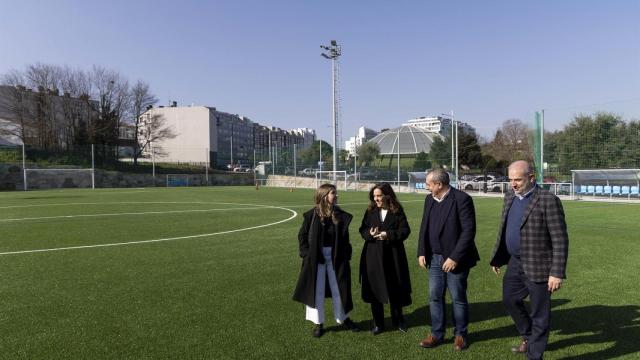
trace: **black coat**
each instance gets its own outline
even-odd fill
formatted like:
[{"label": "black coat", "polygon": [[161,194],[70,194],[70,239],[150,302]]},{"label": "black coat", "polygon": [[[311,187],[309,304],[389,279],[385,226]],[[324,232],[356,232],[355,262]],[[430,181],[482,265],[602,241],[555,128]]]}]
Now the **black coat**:
[{"label": "black coat", "polygon": [[[388,211],[383,222],[381,221],[380,210],[366,211],[363,218],[359,231],[365,241],[360,260],[360,281],[362,285],[362,299],[368,303],[376,302],[381,303],[387,303],[391,302],[403,306],[411,305],[411,285],[408,264],[403,242],[409,235],[411,231],[402,207],[395,213]],[[387,231],[387,240],[376,240],[370,235],[369,230],[376,227],[381,231]]]},{"label": "black coat", "polygon": [[[475,208],[471,197],[467,194],[452,187],[447,197],[451,197],[447,203],[447,207],[442,208],[443,213],[440,217],[440,223],[436,224],[438,233],[442,242],[443,247],[441,255],[445,258],[450,258],[458,263],[457,267],[453,272],[464,270],[475,266],[479,259],[479,255],[474,241],[476,233],[476,229]],[[423,216],[418,242],[418,256],[425,256],[428,266],[433,255],[429,241],[429,217],[435,201],[430,193],[425,200]]]},{"label": "black coat", "polygon": [[[315,208],[303,213],[303,223],[298,234],[299,246],[299,254],[302,259],[302,266],[294,293],[293,299],[316,309],[315,297],[318,263],[324,260],[322,255],[321,220],[319,216],[315,215]],[[338,221],[335,225],[335,241],[332,251],[332,262],[344,311],[347,313],[353,309],[351,289],[351,274],[350,263],[352,248],[349,239],[349,226],[352,220],[352,215],[335,206],[334,213]],[[325,288],[325,297],[331,297],[331,291],[327,281]]]}]

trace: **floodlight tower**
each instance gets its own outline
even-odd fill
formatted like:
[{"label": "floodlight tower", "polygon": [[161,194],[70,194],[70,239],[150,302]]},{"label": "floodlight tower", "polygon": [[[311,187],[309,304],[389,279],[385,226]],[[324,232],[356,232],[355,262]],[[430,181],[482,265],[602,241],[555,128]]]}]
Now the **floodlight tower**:
[{"label": "floodlight tower", "polygon": [[337,40],[331,40],[331,45],[329,46],[320,45],[321,48],[327,52],[321,53],[321,56],[332,61],[332,89],[333,111],[332,137],[333,147],[333,180],[336,180],[337,161],[338,157],[338,151],[337,147],[338,143],[337,139],[338,131],[338,123],[339,101],[337,85],[338,71],[338,59],[341,55],[341,46],[337,44]]}]

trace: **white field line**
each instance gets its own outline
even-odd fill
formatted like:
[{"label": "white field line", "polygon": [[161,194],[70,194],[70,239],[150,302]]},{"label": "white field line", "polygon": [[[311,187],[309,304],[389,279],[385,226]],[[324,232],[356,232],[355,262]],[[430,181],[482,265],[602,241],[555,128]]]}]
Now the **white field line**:
[{"label": "white field line", "polygon": [[0,209],[22,208],[37,207],[61,206],[80,205],[115,205],[138,204],[189,204],[224,205],[258,206],[263,206],[267,207],[271,205],[249,204],[230,203],[218,202],[212,202],[190,201],[177,201],[173,202],[161,201],[129,201],[127,202],[96,202],[74,203],[65,203],[43,204],[21,205],[16,205],[0,207]]},{"label": "white field line", "polygon": [[271,223],[244,228],[211,233],[177,237],[156,239],[137,241],[115,243],[65,247],[42,249],[28,250],[5,252],[0,252],[0,256],[7,255],[12,255],[34,253],[48,252],[68,250],[88,249],[92,248],[109,247],[129,245],[139,244],[154,243],[205,237],[232,233],[251,230],[275,225],[289,221],[293,219],[297,216],[297,212],[288,208],[272,206],[265,206],[264,208],[280,209],[288,211],[293,215],[286,219]]},{"label": "white field line", "polygon": [[260,206],[258,207],[225,208],[207,209],[177,210],[161,211],[140,212],[118,213],[85,214],[77,215],[67,215],[51,216],[41,217],[19,218],[0,219],[0,222],[10,222],[34,220],[64,219],[66,219],[96,217],[121,216],[140,215],[167,214],[197,212],[227,211],[225,210],[241,210],[262,209],[266,206]]},{"label": "white field line", "polygon": [[[230,205],[253,206],[261,206],[268,207],[271,205],[251,204],[230,203],[218,202],[185,201],[165,202],[167,201],[147,201],[149,202],[141,201],[132,201],[128,202],[95,202],[73,203],[36,204],[26,205],[20,205],[2,206],[0,209],[26,208],[35,207],[64,206],[93,205],[115,205],[138,204],[194,204],[217,205]],[[367,202],[337,204],[341,206],[360,205],[365,205],[370,204]],[[293,205],[288,207],[311,207],[314,205],[310,203],[309,204],[299,205]],[[418,199],[414,200],[405,200],[401,203],[410,202],[424,202],[424,199]]]}]

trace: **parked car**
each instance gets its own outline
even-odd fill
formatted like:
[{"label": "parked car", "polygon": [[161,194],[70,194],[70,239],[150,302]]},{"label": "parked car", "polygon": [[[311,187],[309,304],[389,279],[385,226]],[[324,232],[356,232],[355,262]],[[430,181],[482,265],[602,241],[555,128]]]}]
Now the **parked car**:
[{"label": "parked car", "polygon": [[[483,191],[483,190],[495,192],[502,192],[504,184],[501,184],[494,176],[490,175],[481,175],[473,178],[473,179],[466,181],[460,181],[460,189],[468,190],[472,190]],[[486,188],[484,187],[486,183]]]},{"label": "parked car", "polygon": [[461,175],[459,180],[462,181],[470,181],[474,179],[476,177],[480,175],[474,174],[464,174],[466,175]]},{"label": "parked car", "polygon": [[303,176],[314,176],[316,171],[315,169],[311,168],[305,168],[305,169],[298,171],[298,175]]},{"label": "parked car", "polygon": [[251,172],[252,170],[252,168],[246,165],[241,164],[233,168],[233,172]]}]

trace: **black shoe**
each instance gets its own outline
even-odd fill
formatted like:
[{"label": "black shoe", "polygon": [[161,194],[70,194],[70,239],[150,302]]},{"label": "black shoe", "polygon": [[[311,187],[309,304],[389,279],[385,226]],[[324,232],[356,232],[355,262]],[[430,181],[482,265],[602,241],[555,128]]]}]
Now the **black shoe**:
[{"label": "black shoe", "polygon": [[527,346],[528,348],[527,339],[526,341],[523,337],[520,342],[517,346],[513,346],[511,349],[512,352],[516,354],[523,354],[527,352]]},{"label": "black shoe", "polygon": [[400,322],[397,327],[399,331],[406,333],[408,330],[408,329],[405,323],[404,322]]},{"label": "black shoe", "polygon": [[383,327],[375,326],[371,329],[371,333],[375,336],[376,335],[378,335],[384,332],[384,328]]},{"label": "black shoe", "polygon": [[345,329],[350,330],[353,332],[359,332],[360,330],[360,329],[350,318],[346,318],[343,322],[342,325]]},{"label": "black shoe", "polygon": [[320,338],[324,333],[323,324],[316,324],[313,329],[313,333],[312,331],[313,337]]}]

